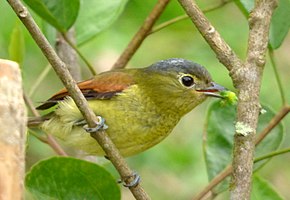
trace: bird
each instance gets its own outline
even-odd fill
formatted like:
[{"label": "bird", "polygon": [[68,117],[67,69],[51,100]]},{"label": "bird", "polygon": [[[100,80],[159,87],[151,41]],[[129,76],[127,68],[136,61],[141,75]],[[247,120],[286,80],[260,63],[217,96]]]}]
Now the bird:
[{"label": "bird", "polygon": [[[159,61],[145,68],[135,68],[117,69],[101,73],[88,80],[77,83],[79,88],[87,100],[90,107],[96,115],[105,121],[106,132],[122,155],[126,157],[140,153],[156,145],[169,135],[182,117],[207,99],[207,97],[215,97],[220,98],[219,93],[227,89],[214,82],[206,68],[194,62],[180,58],[172,58]],[[79,150],[88,155],[106,156],[104,152],[95,139],[91,137],[83,127],[85,121],[82,115],[66,89],[63,89],[36,108],[39,110],[53,109],[50,113],[37,118],[30,119],[28,123],[32,127],[38,127],[45,132],[50,134],[62,141],[67,145]]]}]

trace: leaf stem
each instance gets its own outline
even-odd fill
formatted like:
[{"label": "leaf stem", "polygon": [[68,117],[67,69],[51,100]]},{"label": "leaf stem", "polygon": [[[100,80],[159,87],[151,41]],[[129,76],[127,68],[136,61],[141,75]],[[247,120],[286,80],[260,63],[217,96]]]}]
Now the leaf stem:
[{"label": "leaf stem", "polygon": [[31,87],[29,92],[28,95],[30,97],[32,96],[41,83],[48,74],[51,69],[51,66],[48,64],[42,71],[35,81]]},{"label": "leaf stem", "polygon": [[[185,15],[181,15],[174,18],[158,25],[159,26],[153,27],[153,29],[147,34],[149,35],[157,32],[169,26],[186,19],[189,19],[189,17],[186,13]],[[203,10],[204,13],[207,13],[218,9],[231,2],[233,1],[231,0],[228,1],[222,0],[219,4],[207,9]]]},{"label": "leaf stem", "polygon": [[72,43],[68,37],[67,38],[66,34],[62,34],[62,35],[64,39],[75,51],[87,66],[90,71],[93,75],[96,75],[97,74],[94,68],[91,64],[81,52],[76,46],[76,45]]},{"label": "leaf stem", "polygon": [[277,65],[275,59],[275,57],[273,49],[271,47],[267,48],[269,49],[269,55],[272,67],[273,67],[274,74],[278,85],[278,87],[280,94],[282,102],[282,105],[285,105],[286,103],[286,99],[282,84],[279,73],[278,74]]},{"label": "leaf stem", "polygon": [[254,163],[270,158],[278,155],[284,154],[290,152],[290,148],[285,148],[287,149],[283,149],[278,151],[272,152],[268,154],[264,155],[254,159]]}]

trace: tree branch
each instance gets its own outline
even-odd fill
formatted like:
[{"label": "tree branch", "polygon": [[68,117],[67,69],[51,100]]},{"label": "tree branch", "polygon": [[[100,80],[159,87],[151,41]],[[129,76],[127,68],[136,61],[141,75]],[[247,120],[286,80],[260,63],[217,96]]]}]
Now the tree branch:
[{"label": "tree branch", "polygon": [[134,54],[148,35],[148,34],[151,30],[154,24],[164,10],[166,6],[169,2],[171,0],[158,0],[157,4],[155,6],[144,22],[143,24],[138,31],[134,36],[126,48],[113,66],[112,68],[124,68]]},{"label": "tree branch", "polygon": [[250,199],[253,164],[255,141],[255,137],[258,120],[260,109],[259,96],[263,70],[265,63],[265,56],[268,44],[270,23],[272,14],[278,2],[271,0],[261,0],[256,3],[254,10],[251,12],[249,20],[249,27],[250,27],[248,43],[248,49],[246,61],[243,67],[234,67],[232,78],[235,85],[239,91],[239,95],[238,96],[239,100],[237,108],[237,115],[236,132],[234,141],[233,158],[233,170],[231,184],[232,185],[230,195],[232,200]]},{"label": "tree branch", "polygon": [[[50,63],[62,81],[64,85],[75,102],[88,124],[91,128],[95,127],[98,121],[93,111],[89,107],[87,102],[80,90],[71,76],[65,64],[60,59],[40,30],[28,11],[19,0],[7,0],[8,2],[27,29]],[[130,169],[124,159],[120,154],[110,139],[105,133],[104,130],[93,135],[94,137],[103,149],[110,160],[115,167],[118,171],[122,179],[128,184],[130,183],[134,176],[134,172]],[[136,187],[131,187],[129,188],[136,199],[150,199],[143,189],[139,183]]]}]

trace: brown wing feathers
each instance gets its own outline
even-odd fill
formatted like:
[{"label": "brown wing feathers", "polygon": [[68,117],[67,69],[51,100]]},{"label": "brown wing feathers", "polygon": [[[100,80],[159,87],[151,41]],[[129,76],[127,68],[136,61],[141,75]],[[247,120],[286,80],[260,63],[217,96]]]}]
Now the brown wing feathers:
[{"label": "brown wing feathers", "polygon": [[[78,86],[85,97],[85,98],[89,100],[92,99],[109,99],[121,92],[125,89],[134,84],[134,82],[133,78],[130,74],[122,72],[117,72],[110,71],[98,75],[96,76],[91,79],[78,83]],[[44,110],[49,108],[57,104],[57,102],[62,100],[66,97],[69,96],[67,89],[63,89],[57,93],[41,105],[36,108],[39,110]]]}]

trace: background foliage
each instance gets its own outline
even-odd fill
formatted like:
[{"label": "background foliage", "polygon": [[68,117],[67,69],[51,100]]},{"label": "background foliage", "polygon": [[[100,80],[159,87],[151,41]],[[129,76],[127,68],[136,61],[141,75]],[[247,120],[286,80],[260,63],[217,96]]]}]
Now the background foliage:
[{"label": "background foliage", "polygon": [[[67,9],[67,14],[58,10],[53,7],[56,1],[41,1],[47,4],[48,9],[42,4],[37,4],[38,0],[24,0],[36,11],[33,15],[50,41],[55,42],[55,29],[37,15],[41,13],[46,19],[60,31],[64,32],[75,23],[77,35],[77,41],[80,50],[93,65],[97,72],[108,70],[116,60],[140,26],[156,2],[155,0],[140,1],[140,0],[97,1],[101,6],[87,5],[89,1],[80,1],[71,2],[71,7],[66,7],[65,1],[61,6]],[[141,175],[143,185],[153,199],[189,199],[194,194],[199,192],[208,182],[207,168],[203,154],[203,146],[202,142],[204,125],[206,119],[207,109],[213,100],[209,100],[184,117],[169,137],[159,145],[141,154],[128,159],[129,165]],[[214,54],[188,19],[179,22],[149,36],[130,62],[128,67],[145,67],[158,60],[174,57],[181,57],[203,64],[211,73],[214,80],[230,89],[234,90],[226,69],[219,63]],[[1,14],[0,23],[2,27],[0,31],[0,57],[16,60],[21,64],[25,93],[31,97],[36,105],[47,98],[62,87],[61,83],[51,70],[38,87],[32,92],[36,80],[48,64],[46,60],[25,29],[21,24],[6,2],[0,1]],[[245,58],[246,50],[248,29],[246,17],[247,11],[252,6],[241,0],[238,4],[230,3],[214,11],[207,13],[207,17],[239,56]],[[279,194],[286,199],[290,199],[289,185],[290,171],[285,163],[290,160],[290,154],[285,154],[274,158],[257,172],[265,179],[256,178],[259,185],[254,186],[254,191],[260,190],[259,187],[264,184],[264,188],[268,187],[266,180],[274,186]],[[284,87],[287,99],[290,99],[290,91],[288,90],[290,70],[289,63],[290,36],[288,32],[290,19],[286,12],[279,17],[275,24],[278,31],[272,30],[272,36],[275,32],[283,38],[278,41],[271,37],[272,45],[275,50],[277,65],[281,80]],[[281,100],[273,69],[268,59],[265,69],[261,93],[261,102],[273,109],[274,113],[281,107]],[[38,140],[33,136],[29,135],[27,149],[27,171],[35,162],[56,154],[49,147]],[[177,2],[172,1],[156,24],[159,24],[180,15],[185,13]],[[290,138],[289,134],[290,118],[284,119],[285,133],[281,148],[289,147]],[[205,9],[217,5],[219,1],[210,0],[206,1],[198,1],[201,8]],[[81,61],[83,80],[91,76],[89,71]],[[119,178],[109,162],[104,162],[104,167],[110,171],[116,179]],[[289,11],[289,0],[281,0],[280,4]],[[125,188],[122,192],[123,199],[132,198]],[[74,154],[73,150],[68,149],[69,153]],[[272,194],[277,200],[279,195]],[[63,13],[63,19],[58,16]],[[285,41],[282,36],[286,36]]]}]

